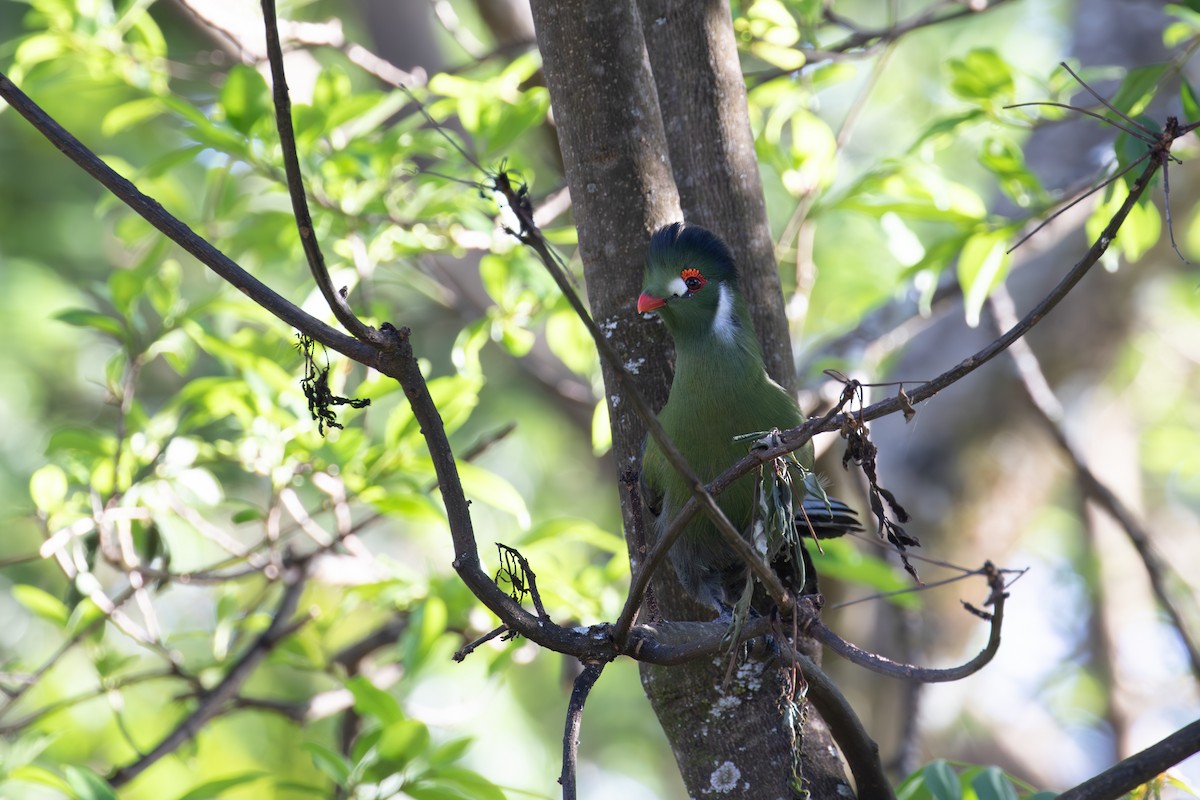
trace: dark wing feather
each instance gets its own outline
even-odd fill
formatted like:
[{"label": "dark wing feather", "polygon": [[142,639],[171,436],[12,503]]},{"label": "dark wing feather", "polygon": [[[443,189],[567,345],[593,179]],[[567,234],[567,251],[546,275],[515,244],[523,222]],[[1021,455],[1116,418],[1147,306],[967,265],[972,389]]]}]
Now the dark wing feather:
[{"label": "dark wing feather", "polygon": [[[856,512],[843,502],[832,497],[828,497],[828,508],[824,498],[806,496],[802,503],[804,514],[797,515],[796,522],[801,535],[808,535],[808,523],[812,526],[813,530],[818,538],[836,538],[848,533],[859,532],[863,529]],[[807,524],[804,518],[807,514]]]}]

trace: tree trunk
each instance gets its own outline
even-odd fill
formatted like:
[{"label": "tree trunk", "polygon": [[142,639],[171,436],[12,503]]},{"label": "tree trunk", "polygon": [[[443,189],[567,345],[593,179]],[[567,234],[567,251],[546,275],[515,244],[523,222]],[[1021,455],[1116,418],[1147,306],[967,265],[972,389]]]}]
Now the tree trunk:
[{"label": "tree trunk", "polygon": [[[633,0],[533,0],[534,20],[571,193],[592,313],[625,363],[633,365],[639,389],[654,407],[662,407],[670,384],[670,344],[662,325],[638,319],[634,307],[641,281],[648,234],[660,225],[681,218],[680,197],[685,197],[686,217],[723,233],[738,253],[754,306],[773,309],[757,320],[778,377],[789,382],[792,368],[778,277],[773,258],[727,6],[721,3],[647,5],[663,15],[663,22],[645,21],[655,32],[654,60],[668,79],[654,77],[643,36],[643,24]],[[824,723],[808,708],[797,762],[794,731],[782,704],[791,676],[757,662],[742,667],[722,692],[727,661],[722,658],[670,668],[642,668],[643,686],[670,741],[690,796],[721,793],[744,798],[792,797],[797,780],[816,797],[846,796],[848,786]],[[604,373],[618,469],[623,475],[638,468],[644,429],[618,391],[607,364]],[[654,586],[668,618],[704,619],[669,574],[659,573]],[[658,101],[659,91],[671,97],[665,104],[681,164],[673,171]],[[638,542],[629,541],[635,563]],[[630,508],[623,508],[628,532]]]}]

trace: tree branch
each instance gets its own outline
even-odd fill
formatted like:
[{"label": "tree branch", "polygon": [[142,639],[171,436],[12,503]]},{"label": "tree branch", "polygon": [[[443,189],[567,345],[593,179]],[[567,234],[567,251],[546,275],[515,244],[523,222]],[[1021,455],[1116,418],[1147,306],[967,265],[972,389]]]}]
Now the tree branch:
[{"label": "tree branch", "polygon": [[378,345],[383,341],[378,330],[363,323],[349,307],[344,296],[334,288],[313,226],[297,152],[274,0],[262,0],[267,52],[273,82],[273,99],[287,185],[302,246],[314,280],[338,321],[356,338]]},{"label": "tree branch", "polygon": [[785,648],[784,656],[798,667],[808,684],[807,698],[811,700],[821,717],[826,723],[854,778],[858,797],[873,800],[894,800],[895,794],[883,768],[878,745],[868,733],[853,708],[835,684],[813,660],[792,648]]},{"label": "tree branch", "polygon": [[1058,795],[1057,800],[1115,800],[1153,779],[1177,763],[1200,751],[1200,719],[1184,727],[1153,745],[1119,762],[1109,769]]},{"label": "tree branch", "polygon": [[183,720],[153,749],[130,764],[113,772],[108,779],[112,787],[119,787],[130,782],[163,757],[174,751],[189,739],[193,738],[208,721],[223,711],[229,701],[235,697],[240,687],[272,650],[284,639],[308,621],[306,615],[295,622],[290,620],[305,584],[305,574],[298,572],[286,583],[284,592],[268,627],[236,662],[221,681],[214,688],[201,698],[196,709]]},{"label": "tree branch", "polygon": [[979,573],[986,575],[991,592],[985,604],[994,610],[989,614],[964,603],[968,611],[989,621],[990,625],[989,639],[983,650],[968,662],[952,668],[929,668],[895,662],[885,657],[861,649],[843,639],[827,627],[818,617],[816,608],[810,598],[803,598],[798,608],[802,632],[820,642],[839,655],[857,665],[886,676],[927,683],[950,682],[960,680],[980,670],[992,660],[999,649],[1005,601],[1007,597],[1002,571],[995,568],[990,562],[986,562]]},{"label": "tree branch", "polygon": [[583,708],[589,693],[599,677],[605,665],[602,661],[584,664],[583,670],[576,677],[568,706],[563,742],[562,770],[559,781],[563,788],[563,800],[575,800],[577,796],[576,773],[579,739]]},{"label": "tree branch", "polygon": [[328,347],[368,366],[373,366],[377,348],[346,335],[307,313],[265,285],[167,211],[156,201],[140,192],[131,182],[117,173],[46,113],[0,72],[0,96],[30,123],[58,149],[140,216],[222,278],[279,319]]}]

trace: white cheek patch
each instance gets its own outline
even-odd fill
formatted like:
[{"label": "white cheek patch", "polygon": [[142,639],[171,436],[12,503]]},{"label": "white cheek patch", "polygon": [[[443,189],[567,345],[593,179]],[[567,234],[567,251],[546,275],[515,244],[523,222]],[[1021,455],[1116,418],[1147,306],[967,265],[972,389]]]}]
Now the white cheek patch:
[{"label": "white cheek patch", "polygon": [[682,297],[688,293],[688,289],[685,283],[681,277],[677,277],[669,283],[667,287],[673,297]]},{"label": "white cheek patch", "polygon": [[719,286],[719,295],[717,308],[714,316],[712,329],[714,334],[721,340],[727,343],[733,342],[737,326],[734,316],[734,302],[731,288],[722,282]]}]

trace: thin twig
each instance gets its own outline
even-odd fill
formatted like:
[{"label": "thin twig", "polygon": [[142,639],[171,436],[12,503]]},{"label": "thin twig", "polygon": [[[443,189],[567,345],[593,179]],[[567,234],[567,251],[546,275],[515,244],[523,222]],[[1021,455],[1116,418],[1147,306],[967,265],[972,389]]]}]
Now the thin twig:
[{"label": "thin twig", "polygon": [[482,636],[467,644],[454,653],[452,657],[454,661],[461,662],[481,645],[509,631],[508,625],[502,624]]},{"label": "thin twig", "polygon": [[[1190,633],[1183,614],[1167,589],[1168,578],[1180,581],[1174,570],[1157,552],[1146,529],[1136,516],[1092,470],[1082,452],[1071,441],[1064,428],[1064,411],[1048,382],[1035,355],[1026,341],[1016,343],[1011,352],[1023,388],[1057,445],[1071,463],[1083,493],[1118,523],[1139,555],[1156,599],[1167,614],[1187,653],[1194,678],[1200,682],[1200,645]],[[1008,326],[1015,315],[1012,298],[1003,287],[999,287],[989,300],[995,324],[999,327]]]},{"label": "thin twig", "polygon": [[357,339],[378,344],[383,341],[378,331],[362,322],[349,307],[343,294],[334,288],[317,237],[309,210],[302,173],[300,169],[291,115],[291,107],[286,80],[274,0],[262,0],[267,52],[273,83],[273,97],[287,185],[300,238],[313,278],[338,321]]},{"label": "thin twig", "polygon": [[563,742],[562,771],[558,780],[563,788],[563,800],[577,800],[576,773],[579,739],[583,710],[587,697],[600,675],[605,665],[602,661],[585,664],[582,670],[576,677],[568,706]]},{"label": "thin twig", "polygon": [[1120,110],[1086,83],[1066,62],[1060,62],[1059,66],[1065,70],[1090,94],[1104,106],[1117,115],[1138,131],[1145,135],[1140,137],[1137,132],[1124,127],[1110,120],[1106,120],[1116,127],[1120,128],[1131,135],[1141,139],[1148,144],[1152,144],[1157,140],[1158,135]]},{"label": "thin twig", "polygon": [[963,603],[969,611],[990,621],[989,640],[982,651],[969,661],[956,667],[936,669],[895,662],[880,655],[863,650],[847,642],[824,625],[818,616],[811,599],[803,598],[798,608],[801,619],[801,629],[807,635],[825,645],[839,655],[857,665],[890,677],[929,683],[957,681],[977,672],[990,662],[999,649],[1005,600],[1007,596],[1003,573],[987,561],[981,571],[988,579],[990,594],[986,604],[993,609],[989,615]]},{"label": "thin twig", "polygon": [[291,621],[305,584],[305,575],[297,572],[286,586],[269,626],[243,654],[214,688],[202,697],[196,708],[183,720],[153,749],[133,762],[114,771],[108,778],[114,789],[127,784],[163,757],[173,752],[199,732],[208,721],[219,714],[257,667],[275,647],[307,621],[308,617],[304,616],[297,622]]},{"label": "thin twig", "polygon": [[[26,692],[33,688],[48,671],[58,663],[61,658],[109,617],[102,615],[98,615],[88,623],[82,626],[69,638],[60,644],[56,651],[31,673],[15,688],[5,692],[6,696],[5,702],[0,707],[0,719],[10,711]],[[132,598],[134,592],[132,588],[128,588],[110,600],[113,607],[119,607]]]}]

